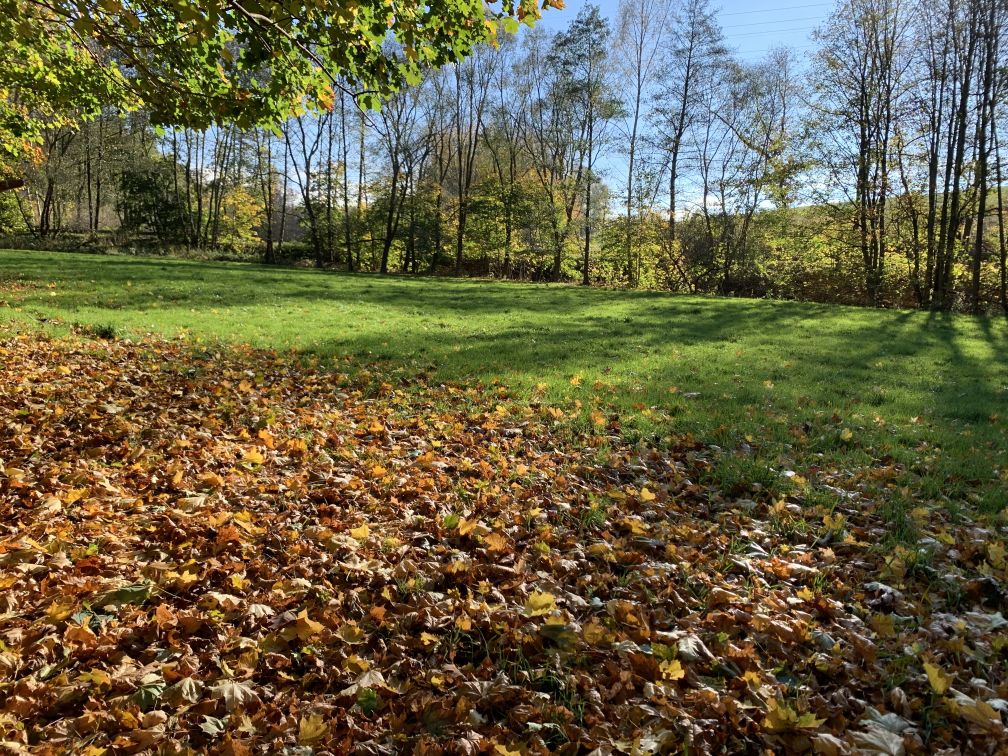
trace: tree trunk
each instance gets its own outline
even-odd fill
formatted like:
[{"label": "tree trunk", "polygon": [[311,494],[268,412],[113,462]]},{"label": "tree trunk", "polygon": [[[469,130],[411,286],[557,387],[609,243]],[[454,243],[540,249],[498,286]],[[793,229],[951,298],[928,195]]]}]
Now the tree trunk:
[{"label": "tree trunk", "polygon": [[991,123],[997,190],[998,208],[999,274],[1000,302],[1004,314],[1008,317],[1008,240],[1006,236],[1004,218],[1005,210],[1003,192],[1003,180],[996,118]]},{"label": "tree trunk", "polygon": [[[588,133],[588,156],[585,204],[585,223],[584,244],[582,266],[582,285],[590,286],[590,278],[589,271],[591,238],[592,234],[591,217],[591,204],[593,177],[592,171],[593,159],[593,125],[590,123]],[[631,218],[628,213],[628,223]],[[589,114],[589,119],[593,118]]]},{"label": "tree trunk", "polygon": [[352,230],[349,203],[349,192],[348,171],[349,149],[347,139],[347,127],[345,93],[341,92],[340,98],[341,130],[342,176],[343,210],[343,224],[345,247],[347,258],[346,263],[348,272],[354,272],[354,261],[352,247]]},{"label": "tree trunk", "polygon": [[995,1],[988,0],[989,13],[984,25],[984,34],[986,41],[984,52],[984,71],[981,85],[977,147],[978,151],[978,187],[979,191],[975,237],[972,258],[971,285],[971,312],[978,315],[981,311],[981,272],[984,237],[984,225],[987,203],[988,181],[988,159],[991,147],[989,143],[988,126],[994,119],[994,83],[996,47],[996,34]]},{"label": "tree trunk", "polygon": [[380,261],[380,274],[387,274],[390,251],[397,224],[397,201],[398,183],[400,172],[400,167],[397,161],[393,161],[389,195],[389,205],[386,220],[386,225]]}]

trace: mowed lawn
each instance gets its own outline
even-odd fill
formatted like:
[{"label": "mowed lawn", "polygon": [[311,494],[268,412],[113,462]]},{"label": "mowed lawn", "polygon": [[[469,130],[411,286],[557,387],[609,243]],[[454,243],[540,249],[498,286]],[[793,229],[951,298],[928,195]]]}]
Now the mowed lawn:
[{"label": "mowed lawn", "polygon": [[26,251],[0,251],[0,323],[6,332],[30,327],[61,331],[78,326],[93,334],[189,336],[308,353],[386,374],[391,382],[421,373],[438,380],[502,382],[522,400],[557,408],[574,429],[604,424],[628,437],[655,441],[688,434],[720,450],[707,482],[737,496],[793,486],[788,470],[807,478],[826,472],[855,480],[870,469],[886,496],[897,538],[912,537],[905,513],[922,503],[1000,516],[1008,504],[1008,328],[1004,319],[742,299],[709,298],[561,286],[361,275],[237,264]]}]

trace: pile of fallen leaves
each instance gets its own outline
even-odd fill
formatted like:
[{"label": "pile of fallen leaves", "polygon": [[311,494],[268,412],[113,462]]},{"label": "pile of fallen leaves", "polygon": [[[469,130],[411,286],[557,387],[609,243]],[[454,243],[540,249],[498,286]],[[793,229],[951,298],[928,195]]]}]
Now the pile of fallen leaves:
[{"label": "pile of fallen leaves", "polygon": [[[975,753],[1007,748],[1008,647],[1004,532],[940,511],[914,511],[924,538],[913,548],[881,549],[885,534],[873,500],[858,488],[872,471],[834,478],[821,471],[786,499],[733,499],[698,483],[715,452],[688,441],[658,449],[621,443],[613,417],[579,437],[556,421],[557,411],[511,400],[503,388],[391,384],[363,371],[352,378],[278,354],[171,342],[52,341],[27,336],[0,343],[0,738],[6,748],[94,753],[139,751],[453,753],[798,751],[904,753],[954,748]],[[813,485],[833,486],[845,504],[823,511],[806,495]]]}]

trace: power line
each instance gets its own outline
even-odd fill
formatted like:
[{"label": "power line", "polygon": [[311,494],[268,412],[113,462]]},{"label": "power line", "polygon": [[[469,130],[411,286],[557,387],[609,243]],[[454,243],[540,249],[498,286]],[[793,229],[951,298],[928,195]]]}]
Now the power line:
[{"label": "power line", "polygon": [[777,19],[758,22],[738,24],[733,24],[725,27],[726,32],[732,29],[768,25],[780,23],[796,23],[804,21],[818,21],[823,20],[821,16],[810,16],[801,18]]},{"label": "power line", "polygon": [[765,52],[769,52],[777,48],[782,47],[790,51],[797,52],[811,49],[815,49],[820,46],[812,42],[807,44],[793,45],[788,44],[773,46],[767,46],[761,45],[757,47],[745,47],[743,46],[736,48],[736,52],[741,53],[748,54]]},{"label": "power line", "polygon": [[818,49],[818,45],[805,45],[805,40],[799,39],[794,45],[785,40],[769,40],[765,42],[758,40],[752,40],[751,43],[759,46],[746,47],[745,44],[732,44],[729,40],[726,46],[728,50],[737,54],[749,55],[756,51],[769,52],[783,49],[792,52],[801,52],[807,49]]},{"label": "power line", "polygon": [[725,35],[726,41],[730,43],[733,39],[741,37],[764,36],[779,34],[783,34],[795,32],[809,32],[813,29],[808,26],[782,29],[770,29],[761,31],[730,35]]},{"label": "power line", "polygon": [[825,3],[818,3],[799,5],[771,8],[761,9],[755,9],[744,11],[740,11],[725,13],[716,13],[714,18],[718,18],[727,16],[748,15],[759,13],[773,13],[782,11],[832,6],[834,4],[827,2]]},{"label": "power line", "polygon": [[[734,51],[739,58],[750,62],[767,56],[774,48],[754,48],[752,49],[739,49]],[[787,51],[793,53],[802,53],[809,50],[812,50],[814,46],[804,46],[798,47],[784,46]],[[800,65],[809,63],[808,59],[800,59],[795,62]]]}]

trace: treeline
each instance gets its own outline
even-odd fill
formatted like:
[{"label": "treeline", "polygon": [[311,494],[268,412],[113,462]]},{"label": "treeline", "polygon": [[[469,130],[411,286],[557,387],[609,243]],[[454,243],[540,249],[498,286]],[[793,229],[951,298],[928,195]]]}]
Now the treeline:
[{"label": "treeline", "polygon": [[105,113],[93,121],[46,130],[39,161],[22,191],[0,195],[0,226],[7,232],[31,232],[43,245],[88,236],[101,244],[215,252],[363,271],[472,275],[718,293],[1008,313],[1002,144],[1008,67],[1002,51],[1008,8],[1005,0],[844,0],[816,33],[817,48],[804,66],[785,48],[753,64],[733,55],[708,0],[623,0],[611,22],[589,5],[561,31],[529,30],[426,76],[373,111],[360,110],[352,94],[335,87],[330,109],[299,112],[272,129],[153,130],[142,114]]}]

